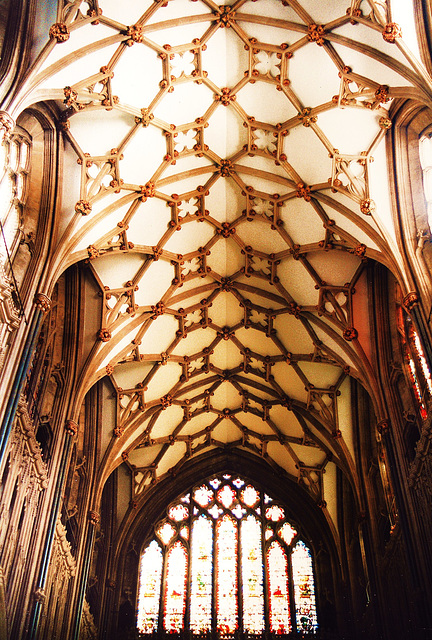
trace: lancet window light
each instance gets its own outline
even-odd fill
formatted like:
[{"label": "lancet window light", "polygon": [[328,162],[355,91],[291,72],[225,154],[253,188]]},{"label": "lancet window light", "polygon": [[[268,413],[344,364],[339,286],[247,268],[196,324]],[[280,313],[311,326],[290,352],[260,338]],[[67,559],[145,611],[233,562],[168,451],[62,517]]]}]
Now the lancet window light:
[{"label": "lancet window light", "polygon": [[239,477],[226,474],[208,480],[195,487],[167,509],[167,516],[155,527],[155,536],[143,551],[140,564],[138,610],[138,629],[147,635],[158,630],[177,632],[187,629],[197,634],[216,630],[220,635],[228,636],[240,630],[253,634],[269,631],[282,634],[294,631],[315,631],[318,627],[316,610],[314,568],[311,550],[300,537],[298,531],[287,521],[284,508],[265,493]]}]

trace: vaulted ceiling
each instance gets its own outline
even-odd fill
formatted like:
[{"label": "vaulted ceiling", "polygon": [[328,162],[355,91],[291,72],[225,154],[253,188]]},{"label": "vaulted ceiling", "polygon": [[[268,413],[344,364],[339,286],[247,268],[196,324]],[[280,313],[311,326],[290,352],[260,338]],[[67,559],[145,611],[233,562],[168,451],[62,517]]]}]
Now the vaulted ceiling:
[{"label": "vaulted ceiling", "polygon": [[96,1],[66,3],[14,106],[15,113],[40,100],[55,101],[64,142],[59,228],[50,271],[51,284],[71,264],[86,260],[97,282],[102,302],[97,334],[87,336],[91,348],[79,382],[82,394],[103,376],[109,376],[115,391],[116,419],[106,425],[109,442],[101,479],[125,461],[133,473],[135,499],[145,494],[148,487],[198,454],[220,448],[243,448],[291,476],[333,515],[336,465],[355,474],[350,402],[351,375],[373,394],[374,377],[369,336],[366,267],[368,259],[380,261],[397,274],[399,261],[394,236],[384,139],[392,123],[387,112],[394,97],[422,96],[426,86],[423,65],[410,53],[385,1],[242,0],[217,6],[212,0]]}]

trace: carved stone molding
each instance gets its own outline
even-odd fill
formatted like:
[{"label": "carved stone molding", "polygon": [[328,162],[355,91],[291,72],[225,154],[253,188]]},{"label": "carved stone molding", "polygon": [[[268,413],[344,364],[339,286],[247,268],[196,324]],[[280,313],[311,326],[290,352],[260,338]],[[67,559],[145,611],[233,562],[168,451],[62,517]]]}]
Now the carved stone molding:
[{"label": "carved stone molding", "polygon": [[[54,542],[57,556],[57,564],[62,563],[61,571],[64,576],[69,578],[74,576],[76,572],[76,562],[71,551],[71,546],[66,536],[66,529],[59,519],[56,525]],[[57,567],[58,570],[61,567]]]},{"label": "carved stone molding", "polygon": [[31,478],[35,481],[39,490],[45,489],[48,485],[47,465],[43,459],[41,449],[35,435],[34,426],[27,409],[27,402],[22,395],[18,405],[17,418],[15,422],[15,427],[11,437],[10,448],[13,453],[15,461],[20,458],[25,462],[25,466]]},{"label": "carved stone molding", "polygon": [[432,422],[430,414],[423,426],[421,436],[417,443],[415,457],[410,466],[408,478],[408,483],[411,488],[415,489],[421,477],[425,461],[429,455],[432,438]]},{"label": "carved stone molding", "polygon": [[18,329],[20,322],[20,316],[18,307],[15,304],[13,297],[13,288],[10,281],[5,272],[2,264],[0,262],[0,370],[2,368],[8,347],[11,334]]},{"label": "carved stone molding", "polygon": [[97,630],[92,613],[90,611],[89,605],[86,599],[84,601],[82,614],[80,636],[80,640],[96,640],[97,636]]}]

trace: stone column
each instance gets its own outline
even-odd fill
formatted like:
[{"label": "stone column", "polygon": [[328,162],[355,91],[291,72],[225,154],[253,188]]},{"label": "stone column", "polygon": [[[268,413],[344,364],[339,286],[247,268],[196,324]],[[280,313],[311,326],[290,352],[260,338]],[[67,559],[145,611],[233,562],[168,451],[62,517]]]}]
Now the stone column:
[{"label": "stone column", "polygon": [[28,640],[32,640],[36,639],[41,613],[46,596],[45,589],[52,551],[55,532],[61,501],[66,473],[69,463],[70,454],[72,447],[73,440],[78,431],[78,424],[71,420],[67,420],[65,427],[65,438],[61,458],[59,464],[55,489],[50,508],[46,531],[46,536],[42,551],[42,557],[34,592],[35,600],[30,618],[27,636]]},{"label": "stone column", "polygon": [[44,293],[39,293],[35,296],[35,300],[36,309],[33,315],[16,375],[9,395],[3,422],[0,428],[0,466],[2,465],[15,415],[26,376],[34,350],[36,341],[44,314],[48,312],[51,306],[51,300]]},{"label": "stone column", "polygon": [[82,563],[82,568],[79,581],[78,591],[76,604],[76,608],[73,619],[72,626],[71,640],[78,640],[79,636],[85,596],[89,573],[93,548],[96,528],[99,521],[99,514],[94,511],[90,511],[88,515],[89,524],[88,526],[85,546]]}]

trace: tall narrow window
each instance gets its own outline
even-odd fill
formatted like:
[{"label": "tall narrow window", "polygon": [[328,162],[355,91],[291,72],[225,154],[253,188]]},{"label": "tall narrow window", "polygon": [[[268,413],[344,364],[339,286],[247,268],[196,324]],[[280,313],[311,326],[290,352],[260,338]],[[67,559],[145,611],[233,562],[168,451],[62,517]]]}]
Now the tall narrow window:
[{"label": "tall narrow window", "polygon": [[428,414],[428,402],[432,397],[432,381],[431,372],[428,365],[420,338],[416,331],[411,319],[400,304],[397,308],[397,324],[401,340],[404,358],[407,366],[407,372],[417,404],[421,418],[426,421]]},{"label": "tall narrow window", "polygon": [[150,634],[156,631],[179,632],[187,628],[195,634],[215,632],[224,637],[232,636],[239,631],[256,634],[268,631],[278,634],[285,634],[291,631],[314,631],[318,628],[316,611],[314,571],[312,552],[293,525],[287,521],[284,508],[262,491],[238,477],[226,474],[219,477],[213,477],[195,487],[167,509],[167,516],[155,527],[155,536],[145,548],[141,555],[137,626],[142,633]]}]

